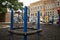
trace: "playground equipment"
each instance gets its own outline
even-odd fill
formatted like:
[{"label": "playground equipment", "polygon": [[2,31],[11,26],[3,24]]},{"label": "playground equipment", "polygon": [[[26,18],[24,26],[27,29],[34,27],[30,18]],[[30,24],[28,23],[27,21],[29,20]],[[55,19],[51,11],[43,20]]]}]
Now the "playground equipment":
[{"label": "playground equipment", "polygon": [[[28,29],[27,24],[27,7],[25,5],[24,12],[24,20],[23,18],[24,22],[24,27],[16,29],[13,28],[13,15],[14,13],[12,8],[11,13],[11,19],[10,28],[9,32],[17,34],[25,35],[32,34],[42,31],[42,29],[40,27],[40,12],[38,10],[38,20],[37,25],[37,29],[31,28],[29,27]],[[20,29],[23,29],[23,31],[20,31]],[[28,31],[29,30],[31,31]]]},{"label": "playground equipment", "polygon": [[11,18],[10,22],[11,20],[10,26],[10,30],[13,30],[13,15],[14,13],[12,8],[11,10]]},{"label": "playground equipment", "polygon": [[48,16],[45,16],[45,21],[47,25],[48,23]]},{"label": "playground equipment", "polygon": [[38,31],[40,28],[40,14],[38,10],[38,21],[37,25],[38,29],[37,27]]},{"label": "playground equipment", "polygon": [[53,26],[54,22],[54,14],[52,15],[51,20],[49,19],[50,15],[48,14],[47,18],[46,16],[46,21],[47,21],[49,25],[50,22]]},{"label": "playground equipment", "polygon": [[52,26],[54,23],[54,16],[52,16]]}]

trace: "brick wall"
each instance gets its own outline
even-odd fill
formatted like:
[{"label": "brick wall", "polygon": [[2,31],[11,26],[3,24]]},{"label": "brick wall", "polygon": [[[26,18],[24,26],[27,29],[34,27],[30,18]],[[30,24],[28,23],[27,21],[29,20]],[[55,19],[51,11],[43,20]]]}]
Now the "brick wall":
[{"label": "brick wall", "polygon": [[0,22],[5,22],[5,13],[0,13]]},{"label": "brick wall", "polygon": [[5,16],[5,22],[10,22],[10,13],[6,13]]}]

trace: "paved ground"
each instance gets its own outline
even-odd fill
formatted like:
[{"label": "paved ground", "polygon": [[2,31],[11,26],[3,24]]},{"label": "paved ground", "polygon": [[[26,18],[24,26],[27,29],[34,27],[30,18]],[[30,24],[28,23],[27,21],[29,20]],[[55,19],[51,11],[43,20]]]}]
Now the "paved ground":
[{"label": "paved ground", "polygon": [[[42,30],[44,30],[39,34],[41,35],[36,34],[32,35],[28,35],[27,38],[27,40],[60,40],[60,27],[59,27],[56,25],[41,25]],[[0,31],[0,40],[24,40],[24,36],[20,35],[14,35],[16,34],[12,35],[9,35],[9,31],[8,33],[7,28],[1,28]]]}]

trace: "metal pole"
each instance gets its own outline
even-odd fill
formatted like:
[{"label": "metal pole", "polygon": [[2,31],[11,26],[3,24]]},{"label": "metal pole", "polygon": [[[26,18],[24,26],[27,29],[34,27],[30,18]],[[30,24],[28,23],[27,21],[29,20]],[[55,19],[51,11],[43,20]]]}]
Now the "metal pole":
[{"label": "metal pole", "polygon": [[12,8],[11,10],[11,19],[10,19],[11,21],[10,26],[10,30],[13,30],[13,15],[14,13]]},{"label": "metal pole", "polygon": [[52,16],[52,26],[54,22],[54,16]]},{"label": "metal pole", "polygon": [[40,29],[40,12],[38,10],[38,21],[37,26],[38,28],[36,29]]},{"label": "metal pole", "polygon": [[60,26],[60,13],[59,15],[59,28]]},{"label": "metal pole", "polygon": [[24,35],[24,40],[27,40],[27,35]]},{"label": "metal pole", "polygon": [[24,12],[24,32],[27,32],[27,7],[25,5]]}]

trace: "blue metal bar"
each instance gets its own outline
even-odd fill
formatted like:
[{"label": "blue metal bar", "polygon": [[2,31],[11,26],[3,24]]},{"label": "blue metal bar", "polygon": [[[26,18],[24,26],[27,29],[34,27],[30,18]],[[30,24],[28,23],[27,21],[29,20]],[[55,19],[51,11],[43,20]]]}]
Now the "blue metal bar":
[{"label": "blue metal bar", "polygon": [[27,40],[27,35],[24,35],[24,40]]},{"label": "blue metal bar", "polygon": [[24,32],[27,32],[27,7],[25,5],[24,12]]},{"label": "blue metal bar", "polygon": [[60,26],[60,13],[59,15],[59,28]]},{"label": "blue metal bar", "polygon": [[13,15],[14,13],[12,8],[11,10],[11,15],[10,22],[11,20],[10,26],[10,30],[13,30]]},{"label": "blue metal bar", "polygon": [[52,25],[54,22],[54,16],[52,16]]},{"label": "blue metal bar", "polygon": [[40,29],[40,12],[38,10],[38,21],[37,26],[38,28],[36,29]]},{"label": "blue metal bar", "polygon": [[37,40],[40,40],[40,32],[37,32]]}]

